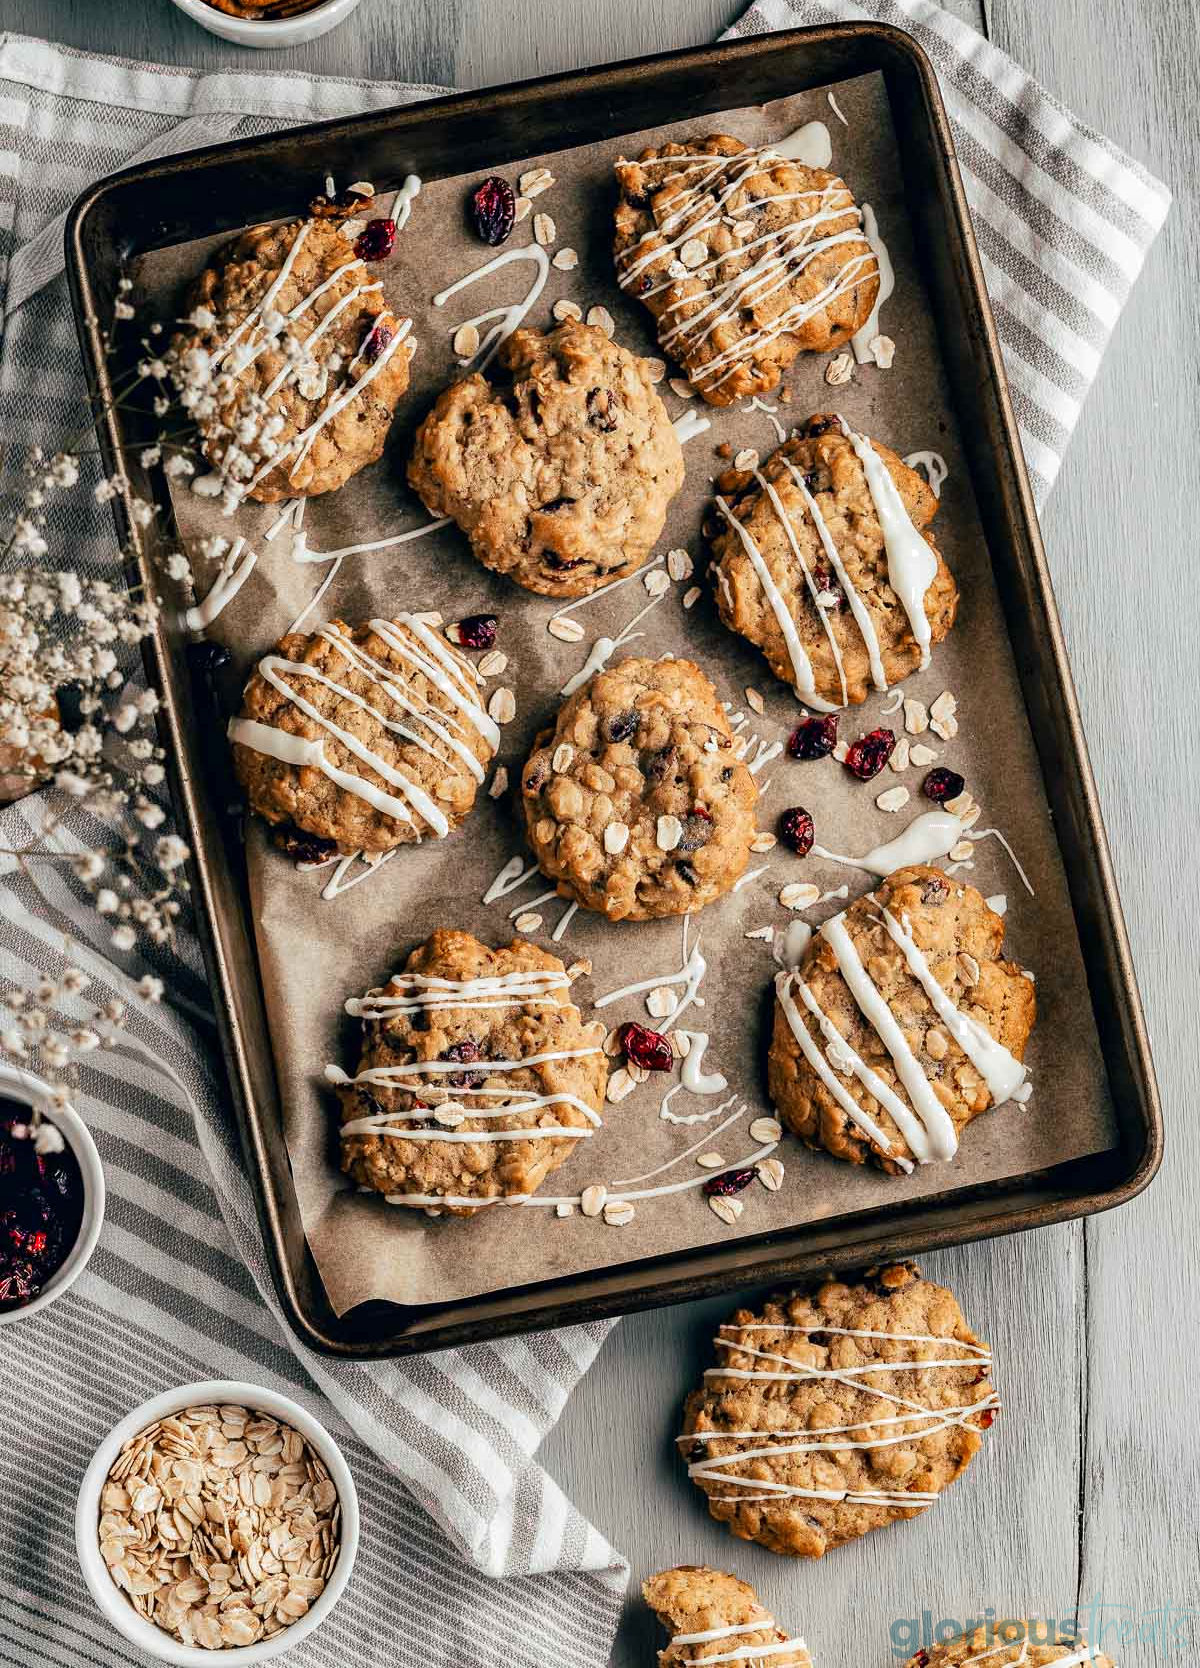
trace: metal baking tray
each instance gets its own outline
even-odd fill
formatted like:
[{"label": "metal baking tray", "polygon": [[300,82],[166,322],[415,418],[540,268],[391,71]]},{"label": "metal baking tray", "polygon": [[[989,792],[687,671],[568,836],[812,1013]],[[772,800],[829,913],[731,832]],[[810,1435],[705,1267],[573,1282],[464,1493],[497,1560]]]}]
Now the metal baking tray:
[{"label": "metal baking tray", "polygon": [[618,140],[656,122],[665,107],[687,120],[880,71],[890,103],[921,272],[931,298],[969,466],[1064,863],[1120,1135],[1116,1149],[1018,1178],[688,1252],[425,1307],[365,1303],[339,1317],[331,1309],[303,1235],[285,1145],[241,852],[227,819],[231,777],[213,692],[193,670],[182,630],[165,619],[147,646],[148,674],[161,696],[175,802],[195,857],[191,877],[228,1073],[230,1110],[237,1118],[269,1260],[284,1313],[304,1344],[344,1357],[397,1356],[607,1315],[1023,1230],[1107,1209],[1135,1196],[1160,1165],[1163,1126],[1148,1040],[1051,585],[945,108],[929,61],[907,34],[884,25],[848,24],[775,34],[437,100],[212,148],[127,169],[92,187],[75,205],[66,228],[67,268],[102,450],[110,468],[123,455],[132,489],[166,498],[136,460],[152,436],[112,398],[126,364],[105,354],[102,322],[111,317],[123,264],[149,251],[295,213],[304,206],[314,177],[371,178],[386,188],[411,171],[428,178],[496,167],[566,145]]}]

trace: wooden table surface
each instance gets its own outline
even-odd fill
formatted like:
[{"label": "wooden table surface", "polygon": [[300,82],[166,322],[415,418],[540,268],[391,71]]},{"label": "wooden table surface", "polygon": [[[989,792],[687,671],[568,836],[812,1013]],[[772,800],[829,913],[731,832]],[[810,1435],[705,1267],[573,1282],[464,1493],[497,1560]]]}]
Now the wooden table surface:
[{"label": "wooden table surface", "polygon": [[[878,1665],[909,1653],[906,1619],[1031,1613],[1059,1617],[1102,1604],[1106,1648],[1126,1664],[1150,1664],[1168,1649],[1195,1652],[1200,1470],[1193,1403],[1198,1274],[1192,1169],[1200,1166],[1198,1112],[1189,1092],[1200,1050],[1190,906],[1200,729],[1193,701],[1176,693],[1200,625],[1196,585],[1200,249],[1193,212],[1200,159],[1200,69],[1193,0],[953,0],[952,8],[1033,71],[1052,92],[1167,179],[1180,198],[1119,327],[1043,520],[1155,1047],[1167,1118],[1167,1160],[1151,1191],[1117,1214],[930,1257],[927,1270],[956,1289],[970,1318],[994,1347],[1006,1411],[969,1477],[926,1515],[806,1566],[733,1542],[708,1519],[671,1455],[681,1396],[694,1379],[724,1300],[647,1314],[621,1323],[544,1448],[545,1461],[577,1503],[632,1561],[635,1578],[677,1561],[736,1568],[794,1631],[804,1631],[819,1668]],[[707,41],[740,12],[734,0],[366,0],[346,27],[274,63],[336,73],[472,87]],[[91,49],[204,67],[262,62],[203,33],[164,0],[0,0],[0,25]],[[654,1627],[632,1597],[614,1660],[622,1668],[653,1663]]]}]

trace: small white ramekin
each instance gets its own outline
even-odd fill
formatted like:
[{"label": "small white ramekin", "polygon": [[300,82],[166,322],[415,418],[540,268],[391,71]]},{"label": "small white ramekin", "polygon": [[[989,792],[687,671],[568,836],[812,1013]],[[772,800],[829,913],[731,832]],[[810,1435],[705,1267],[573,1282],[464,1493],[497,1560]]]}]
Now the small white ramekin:
[{"label": "small white ramekin", "polygon": [[89,1261],[100,1234],[105,1205],[105,1182],[99,1154],[87,1126],[73,1108],[54,1104],[49,1086],[41,1079],[25,1071],[0,1062],[0,1096],[37,1109],[45,1119],[58,1127],[78,1161],[84,1185],[84,1208],[78,1236],[67,1258],[34,1299],[19,1307],[0,1311],[0,1326],[24,1320],[45,1308],[69,1288]]},{"label": "small white ramekin", "polygon": [[212,34],[241,46],[269,49],[295,46],[317,39],[343,22],[358,5],[360,0],[324,0],[309,11],[287,20],[253,20],[231,16],[207,4],[205,0],[172,0],[178,9]]},{"label": "small white ramekin", "polygon": [[[323,1622],[335,1606],[350,1577],[359,1543],[359,1512],[353,1477],[340,1450],[324,1427],[298,1403],[271,1390],[238,1381],[206,1381],[166,1391],[131,1411],[100,1444],[84,1475],[77,1502],[75,1530],[77,1554],[87,1587],[100,1609],[125,1640],[171,1668],[246,1668],[271,1661],[294,1647]],[[323,1591],[305,1615],[270,1639],[246,1646],[215,1650],[187,1646],[140,1615],[112,1579],[99,1551],[99,1499],[105,1480],[124,1443],[147,1426],[191,1406],[210,1404],[241,1406],[267,1414],[297,1429],[323,1461],[337,1490],[340,1507],[340,1557]]]}]

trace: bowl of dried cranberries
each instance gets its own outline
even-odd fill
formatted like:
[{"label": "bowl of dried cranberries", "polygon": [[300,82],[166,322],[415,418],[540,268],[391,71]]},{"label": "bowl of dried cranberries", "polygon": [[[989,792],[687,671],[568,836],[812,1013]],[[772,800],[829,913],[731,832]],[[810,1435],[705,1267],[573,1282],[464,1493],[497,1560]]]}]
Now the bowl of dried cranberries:
[{"label": "bowl of dried cranberries", "polygon": [[105,1185],[99,1154],[84,1122],[70,1105],[57,1103],[49,1085],[27,1072],[0,1063],[0,1326],[27,1318],[48,1305],[70,1287],[86,1265],[96,1245],[104,1215]]}]

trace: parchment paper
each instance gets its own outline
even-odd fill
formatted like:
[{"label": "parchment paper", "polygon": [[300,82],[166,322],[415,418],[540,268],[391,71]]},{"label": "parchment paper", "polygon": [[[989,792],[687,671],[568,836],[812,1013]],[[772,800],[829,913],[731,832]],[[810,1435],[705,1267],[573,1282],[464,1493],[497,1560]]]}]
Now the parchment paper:
[{"label": "parchment paper", "polygon": [[[539,877],[485,909],[484,889],[523,842],[512,804],[485,796],[457,834],[403,850],[368,880],[331,902],[319,897],[329,873],[299,873],[254,824],[247,833],[252,902],[292,1167],[306,1233],[336,1311],[379,1297],[414,1304],[457,1298],[839,1216],[1021,1174],[1116,1145],[1116,1128],[1061,866],[925,297],[915,272],[883,82],[873,75],[837,86],[843,127],[819,90],[763,108],[738,109],[699,124],[759,144],[817,118],[830,126],[835,167],[875,210],[897,272],[880,327],[898,343],[893,368],[859,367],[849,387],[825,386],[826,357],[802,356],[784,379],[791,403],[766,396],[784,430],[813,412],[833,409],[902,455],[932,447],[950,466],[934,530],[962,592],[956,628],[904,691],[929,703],[945,688],[957,695],[960,733],[952,743],[921,737],[956,771],[1013,844],[1038,894],[1031,900],[997,840],[980,842],[967,881],[1009,899],[1007,953],[1037,972],[1038,1022],[1029,1049],[1033,1099],[986,1113],[967,1128],[956,1160],[895,1179],[809,1152],[788,1135],[778,1150],[787,1172],[779,1193],[751,1184],[737,1226],[724,1226],[698,1190],[645,1201],[626,1228],[542,1208],[493,1207],[468,1219],[428,1217],[351,1191],[337,1167],[336,1102],[321,1078],[327,1060],[355,1069],[356,1027],[341,1013],[344,999],[382,981],[437,925],[459,926],[494,944],[515,936],[509,917],[547,888]],[[586,638],[567,645],[545,631],[557,607],[485,572],[455,528],[346,563],[306,625],[438,608],[447,619],[495,611],[509,667],[497,680],[517,692],[518,716],[504,731],[500,759],[516,782],[533,737],[600,632],[613,637],[648,600],[640,579],[575,612]],[[525,294],[535,268],[518,261],[435,309],[432,295],[490,258],[466,228],[462,204],[474,177],[427,182],[392,258],[377,269],[392,307],[411,314],[420,348],[385,458],[337,493],[309,503],[304,528],[315,551],[384,537],[429,519],[403,483],[413,426],[456,369],[449,338],[460,321]],[[746,1116],[715,1143],[728,1163],[755,1149],[747,1125],[768,1108],[764,1080],[771,1011],[772,947],[744,934],[795,919],[777,903],[780,886],[795,879],[866,892],[867,875],[777,847],[750,862],[766,871],[692,921],[709,964],[703,1007],[682,1022],[712,1034],[705,1067],[722,1071],[747,1104]],[[546,328],[559,296],[609,308],[621,343],[657,356],[648,314],[618,291],[611,261],[612,163],[645,145],[698,132],[689,122],[505,166],[507,177],[544,162],[558,182],[533,205],[556,221],[556,247],[579,251],[577,271],[554,271],[528,322]],[[924,808],[919,767],[861,784],[832,761],[806,765],[783,757],[761,772],[760,828],[771,829],[786,806],[806,805],[827,848],[858,854],[895,835]],[[687,613],[680,599],[692,580],[672,587],[616,656],[671,653],[696,659],[738,711],[749,685],[763,694],[767,712],[750,726],[764,740],[785,739],[799,714],[795,700],[750,646],[721,627],[708,594]],[[247,505],[233,523],[259,552],[258,569],[209,633],[230,647],[240,676],[286,629],[328,570],[291,561],[288,533],[262,541],[278,509]],[[605,1127],[577,1149],[542,1191],[563,1194],[652,1172],[706,1133],[659,1120],[664,1080],[657,1075],[618,1105],[605,1106]],[[590,958],[595,971],[573,988],[586,1017],[590,1000],[632,980],[680,968],[681,921],[611,924],[580,910],[558,947],[565,961]],[[701,568],[700,528],[721,441],[769,454],[779,440],[768,413],[737,406],[722,412],[678,397],[661,385],[672,417],[691,409],[711,419],[711,430],[686,445],[687,482],[673,504],[658,551],[684,545]],[[198,243],[146,258],[138,278],[150,296],[173,304],[211,245]],[[185,537],[228,525],[208,502],[183,489],[174,504]],[[845,740],[884,722],[902,734],[902,715],[880,717],[885,695],[841,717]],[[913,798],[898,815],[878,811],[875,796],[903,781]],[[566,903],[539,905],[544,925],[530,935],[547,947]],[[610,1024],[646,1016],[640,996],[603,1010]],[[707,1111],[714,1103],[679,1094],[673,1111]],[[655,1181],[698,1174],[691,1157]],[[814,925],[844,905],[834,901],[808,913]],[[515,230],[512,244],[532,239],[532,216]]]}]

